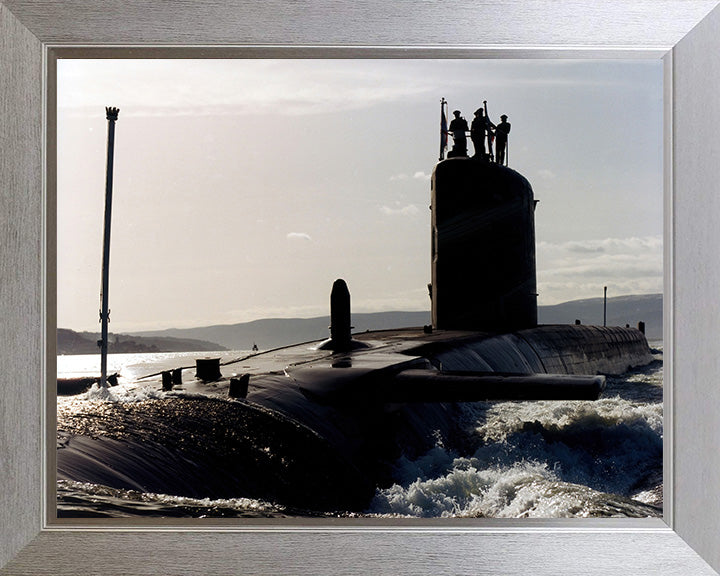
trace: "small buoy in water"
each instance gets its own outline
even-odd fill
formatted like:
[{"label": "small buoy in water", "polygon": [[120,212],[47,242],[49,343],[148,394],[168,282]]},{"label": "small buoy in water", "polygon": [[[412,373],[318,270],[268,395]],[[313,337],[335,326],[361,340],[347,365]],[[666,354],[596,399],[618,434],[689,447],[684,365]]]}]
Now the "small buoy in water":
[{"label": "small buoy in water", "polygon": [[250,374],[243,374],[238,378],[234,377],[230,379],[229,397],[234,398],[246,398],[248,391]]}]

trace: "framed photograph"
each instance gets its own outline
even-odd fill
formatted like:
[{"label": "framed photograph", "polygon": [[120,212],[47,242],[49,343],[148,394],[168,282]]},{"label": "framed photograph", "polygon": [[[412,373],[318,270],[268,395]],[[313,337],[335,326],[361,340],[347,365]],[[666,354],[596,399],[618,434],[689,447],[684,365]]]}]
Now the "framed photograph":
[{"label": "framed photograph", "polygon": [[[601,574],[714,574],[720,563],[711,536],[717,532],[717,486],[707,483],[720,464],[712,448],[717,417],[707,408],[719,394],[707,384],[712,373],[714,309],[710,299],[718,270],[704,265],[704,248],[711,250],[717,235],[713,221],[713,128],[720,120],[720,112],[705,95],[714,93],[717,66],[710,56],[719,19],[714,2],[671,3],[662,10],[640,3],[625,8],[579,6],[595,24],[588,28],[567,26],[560,41],[556,29],[536,28],[540,7],[514,12],[518,34],[509,40],[499,32],[514,2],[456,6],[458,19],[487,21],[489,30],[462,29],[441,20],[439,8],[427,4],[415,15],[409,38],[386,21],[399,18],[379,7],[364,13],[373,22],[366,34],[326,32],[357,13],[355,6],[339,7],[331,14],[313,2],[299,20],[294,7],[253,9],[216,2],[172,10],[172,28],[153,25],[170,17],[169,7],[151,3],[152,21],[130,6],[126,15],[127,36],[115,36],[113,20],[122,14],[63,6],[39,14],[29,1],[0,3],[0,32],[9,56],[1,62],[3,76],[14,79],[0,89],[8,120],[3,119],[2,139],[13,144],[4,158],[0,182],[9,193],[2,196],[4,246],[1,263],[6,281],[1,306],[9,322],[2,353],[8,392],[3,402],[3,483],[3,545],[0,556],[3,573],[313,573],[523,573],[530,557],[541,575],[571,570]],[[56,224],[62,206],[54,191],[72,181],[54,165],[62,126],[55,104],[63,89],[56,81],[65,62],[108,62],[110,72],[116,62],[137,60],[138,68],[153,76],[152,63],[205,60],[227,64],[238,58],[258,65],[302,60],[294,72],[307,65],[355,63],[355,72],[369,62],[389,69],[376,85],[390,90],[403,62],[413,68],[432,61],[440,79],[443,67],[457,66],[461,75],[470,63],[530,60],[536,67],[559,61],[569,68],[585,61],[620,66],[608,76],[621,82],[623,68],[640,59],[662,79],[665,195],[663,208],[644,206],[648,214],[664,212],[663,256],[664,266],[664,424],[660,432],[664,455],[663,478],[643,496],[659,513],[618,514],[656,518],[597,518],[616,514],[588,514],[594,518],[550,519],[554,514],[517,513],[515,518],[442,518],[443,514],[408,514],[408,485],[380,496],[375,513],[354,517],[351,509],[340,517],[281,514],[282,519],[221,520],[193,501],[197,517],[178,521],[152,515],[152,520],[121,512],[111,520],[92,518],[106,496],[85,490],[78,481],[61,495],[71,521],[56,520],[56,472],[55,389],[55,320],[70,304],[55,288],[64,264],[58,261],[57,241],[67,236]],[[376,205],[387,218],[412,216],[418,207],[400,194]],[[404,181],[429,177],[400,166],[385,179],[401,187]],[[314,240],[307,227],[283,230],[285,241],[300,243]],[[566,9],[545,4],[541,17],[561,22]],[[619,119],[618,153],[634,140],[622,131],[631,126]],[[354,95],[332,85],[347,105]],[[648,28],[637,23],[655,17],[657,26]],[[439,108],[434,125],[451,109]],[[409,6],[402,6],[405,18],[413,13]],[[78,94],[93,90],[88,81]],[[452,28],[453,42],[442,40]],[[539,176],[554,177],[537,166]],[[638,230],[640,241],[652,235]],[[118,471],[121,463],[104,463]]]},{"label": "framed photograph", "polygon": [[[661,60],[473,59],[243,59],[128,59],[105,50],[100,59],[68,59],[56,48],[57,106],[47,114],[57,136],[57,228],[58,518],[118,518],[350,518],[357,519],[662,517],[663,64]],[[98,333],[96,308],[102,231],[112,228],[112,279],[112,332]],[[347,347],[339,335],[335,292],[353,291]],[[120,385],[91,385],[102,369],[97,340],[108,340],[107,373]],[[320,444],[281,423],[288,418],[317,434]],[[237,398],[238,371],[248,374],[248,392]],[[617,153],[617,125],[632,145]],[[462,192],[454,178],[466,171],[473,175]],[[114,185],[102,197],[106,165]],[[105,110],[107,102],[118,103],[120,118]],[[218,366],[201,375],[209,361],[213,353]],[[112,219],[103,225],[103,199]],[[149,416],[161,410],[164,428]]]}]

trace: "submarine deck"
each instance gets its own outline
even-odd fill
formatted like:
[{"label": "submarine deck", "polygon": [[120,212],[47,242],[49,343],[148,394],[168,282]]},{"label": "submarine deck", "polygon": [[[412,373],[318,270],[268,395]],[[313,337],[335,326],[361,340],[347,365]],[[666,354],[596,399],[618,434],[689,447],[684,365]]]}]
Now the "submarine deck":
[{"label": "submarine deck", "polygon": [[[332,380],[356,379],[364,374],[379,374],[417,368],[434,368],[441,371],[460,371],[489,373],[579,375],[620,374],[631,368],[648,364],[653,358],[644,335],[634,328],[575,325],[545,325],[505,334],[449,330],[425,331],[422,327],[371,331],[355,334],[353,339],[365,345],[342,353],[320,348],[322,341],[308,342],[255,353],[222,363],[223,379],[206,383],[188,378],[181,387],[186,391],[210,395],[227,395],[229,375],[250,374],[249,398],[265,385],[261,376],[288,376],[297,381],[323,380],[318,373],[309,378],[312,371],[324,371],[325,378],[332,373]],[[351,368],[342,374],[330,368]],[[326,388],[331,385],[325,382],[322,387]]]}]

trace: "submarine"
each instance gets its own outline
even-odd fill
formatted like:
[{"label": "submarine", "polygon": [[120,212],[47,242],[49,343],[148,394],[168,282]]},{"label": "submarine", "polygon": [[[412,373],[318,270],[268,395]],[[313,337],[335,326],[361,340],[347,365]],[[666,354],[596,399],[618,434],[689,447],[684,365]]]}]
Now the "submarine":
[{"label": "submarine", "polygon": [[135,402],[88,402],[78,406],[58,404],[57,479],[103,485],[115,488],[198,498],[250,498],[282,504],[290,514],[307,515],[366,510],[377,488],[393,484],[393,465],[400,457],[415,458],[439,443],[461,454],[467,453],[468,429],[462,405],[479,401],[594,400],[602,396],[606,375],[619,374],[654,361],[644,333],[635,328],[580,325],[538,325],[534,223],[537,204],[529,181],[516,171],[478,156],[445,158],[436,165],[431,180],[431,325],[352,334],[350,291],[344,280],[335,280],[330,293],[330,337],[326,340],[253,353],[226,365],[237,372],[230,378],[222,377],[217,367],[208,374],[199,370],[195,377],[176,387],[163,376],[164,389]]}]

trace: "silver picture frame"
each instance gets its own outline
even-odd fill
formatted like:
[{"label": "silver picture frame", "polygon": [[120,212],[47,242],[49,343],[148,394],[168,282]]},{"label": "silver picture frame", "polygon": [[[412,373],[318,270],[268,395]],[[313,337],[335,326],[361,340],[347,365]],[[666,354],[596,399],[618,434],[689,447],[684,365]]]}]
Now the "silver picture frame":
[{"label": "silver picture frame", "polygon": [[[717,54],[720,20],[717,0],[647,0],[597,3],[591,1],[461,0],[457,2],[264,2],[218,0],[165,2],[133,0],[60,1],[0,0],[0,312],[0,574],[492,574],[713,575],[720,567],[717,536],[720,532],[720,455],[716,447],[720,432],[720,387],[714,386],[720,345],[714,334],[720,315],[716,299],[720,268],[712,258],[720,233],[714,219],[718,202],[714,187],[719,178],[720,70]],[[267,523],[133,523],[53,522],[55,432],[49,425],[54,387],[54,169],[54,63],[57,58],[107,53],[146,57],[159,51],[174,57],[206,57],[220,50],[229,57],[337,57],[662,58],[665,72],[665,517],[661,520],[479,520],[391,522],[336,521]]]}]

